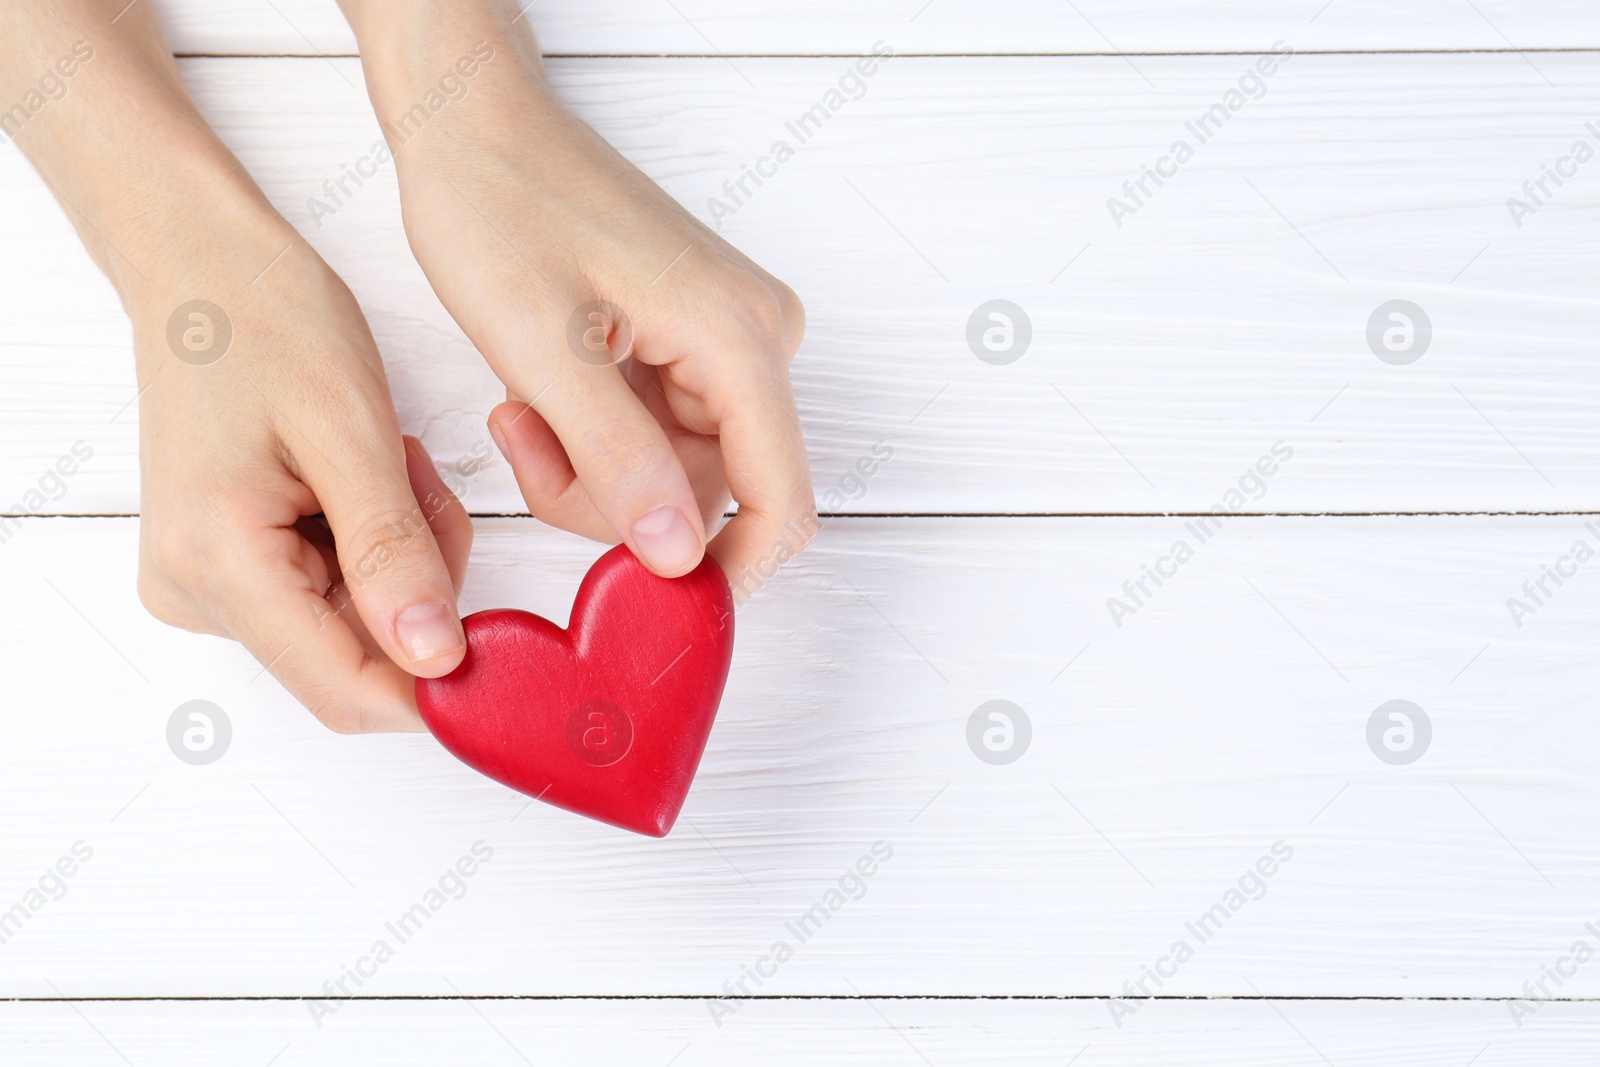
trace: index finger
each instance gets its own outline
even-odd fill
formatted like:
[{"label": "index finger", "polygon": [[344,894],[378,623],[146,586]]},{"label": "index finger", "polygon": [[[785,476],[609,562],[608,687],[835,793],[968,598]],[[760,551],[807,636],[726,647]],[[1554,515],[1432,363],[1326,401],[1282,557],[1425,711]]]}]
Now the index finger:
[{"label": "index finger", "polygon": [[341,733],[426,730],[415,706],[414,678],[387,658],[372,657],[342,612],[355,610],[346,603],[342,610],[325,599],[325,590],[316,589],[301,556],[310,547],[293,528],[274,527],[249,533],[240,548],[248,559],[226,570],[226,583],[210,609],[236,638],[276,677],[291,694],[329,728]]},{"label": "index finger", "polygon": [[739,365],[752,368],[733,383],[733,394],[739,398],[717,426],[726,479],[739,511],[707,547],[726,573],[737,604],[748,598],[784,564],[805,548],[816,535],[818,524],[807,455],[798,415],[783,363],[741,361]]}]

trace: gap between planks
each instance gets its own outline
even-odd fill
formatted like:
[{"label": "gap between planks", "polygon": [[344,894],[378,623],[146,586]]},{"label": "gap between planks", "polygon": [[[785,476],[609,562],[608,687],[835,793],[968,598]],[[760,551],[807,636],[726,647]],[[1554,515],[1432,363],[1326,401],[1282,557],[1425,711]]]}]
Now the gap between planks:
[{"label": "gap between planks", "polygon": [[[1087,519],[1111,518],[1118,519],[1204,518],[1216,516],[1214,511],[1097,512],[1019,511],[1015,512],[817,512],[818,520],[937,519],[1002,519],[1025,518]],[[1418,511],[1304,511],[1228,513],[1225,517],[1254,519],[1275,518],[1464,517],[1600,517],[1600,510],[1422,510]],[[0,517],[24,521],[58,519],[138,519],[141,514],[132,512],[56,513],[20,513],[0,512]],[[471,519],[536,519],[531,514],[524,512],[467,512]],[[737,512],[724,512],[723,518],[732,519]]]},{"label": "gap between planks", "polygon": [[[415,1001],[463,1002],[493,1001],[542,1002],[590,1001],[595,1002],[638,1001],[689,1002],[722,999],[718,994],[414,994],[338,996],[321,996],[320,992],[302,995],[166,996],[0,997],[0,1003],[159,1003],[257,1002],[292,1003],[310,999],[348,1003],[410,1002]],[[824,1001],[847,1002],[872,1001],[990,1002],[1013,1001],[1040,1002],[1071,1001],[1102,1002],[1124,998],[1108,995],[1086,994],[1026,994],[1004,995],[966,994],[863,994],[755,994],[737,999],[755,1001]],[[1323,996],[1303,995],[1192,995],[1160,995],[1133,999],[1164,1001],[1300,1002],[1356,1003],[1361,1002],[1443,1002],[1498,1003],[1526,1000],[1523,996],[1413,996],[1383,995]],[[1600,997],[1540,997],[1539,1003],[1600,1003]]]},{"label": "gap between planks", "polygon": [[[1163,52],[1139,51],[1113,52],[990,52],[968,53],[938,52],[895,52],[894,58],[981,59],[1004,58],[1125,58],[1254,57],[1262,54],[1262,50],[1218,50],[1213,51]],[[790,53],[570,53],[550,52],[543,55],[544,60],[639,59],[658,60],[695,59],[846,59],[870,57],[867,52]],[[1600,47],[1552,47],[1506,48],[1370,49],[1317,49],[1295,50],[1295,56],[1391,55],[1562,54],[1587,54],[1600,52]],[[180,59],[359,59],[358,52],[279,53],[174,52],[174,57]]]}]

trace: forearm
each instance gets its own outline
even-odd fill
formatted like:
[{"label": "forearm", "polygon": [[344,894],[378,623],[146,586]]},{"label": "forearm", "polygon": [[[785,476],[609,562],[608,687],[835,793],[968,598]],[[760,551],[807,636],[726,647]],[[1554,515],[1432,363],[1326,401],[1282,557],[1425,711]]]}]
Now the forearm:
[{"label": "forearm", "polygon": [[531,121],[539,121],[535,112],[555,103],[548,92],[537,42],[517,0],[338,0],[359,42],[369,96],[391,147],[402,166],[430,140],[429,133],[442,121],[453,124],[473,121],[476,116],[525,112]]},{"label": "forearm", "polygon": [[276,215],[251,179],[194,108],[148,2],[125,7],[125,0],[10,0],[0,6],[0,126],[48,183],[88,249],[128,305],[152,289],[162,292],[207,280],[185,276],[186,250],[199,253],[221,233],[236,233],[242,242],[271,229]]}]

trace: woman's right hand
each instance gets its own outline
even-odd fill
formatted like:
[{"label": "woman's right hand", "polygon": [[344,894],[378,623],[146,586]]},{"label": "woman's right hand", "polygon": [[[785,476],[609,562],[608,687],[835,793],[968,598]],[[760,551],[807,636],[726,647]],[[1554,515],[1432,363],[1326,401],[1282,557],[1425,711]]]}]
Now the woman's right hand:
[{"label": "woman's right hand", "polygon": [[150,5],[111,0],[53,0],[48,4],[0,4],[0,100],[18,99],[43,69],[62,87],[14,136],[117,291],[134,325],[141,419],[140,598],[155,616],[178,627],[236,638],[329,727],[342,731],[421,730],[412,677],[448,674],[465,655],[456,595],[470,548],[471,522],[417,443],[402,439],[375,342],[349,289],[277,212],[192,104]]},{"label": "woman's right hand", "polygon": [[471,544],[471,522],[416,439],[402,439],[378,351],[361,311],[347,287],[288,224],[274,214],[251,210],[206,234],[185,234],[126,302],[134,323],[140,389],[141,526],[138,588],[141,600],[155,617],[176,627],[236,638],[326,725],[341,732],[423,729],[413,696],[413,676],[436,677],[455,669],[465,652],[456,599]]}]

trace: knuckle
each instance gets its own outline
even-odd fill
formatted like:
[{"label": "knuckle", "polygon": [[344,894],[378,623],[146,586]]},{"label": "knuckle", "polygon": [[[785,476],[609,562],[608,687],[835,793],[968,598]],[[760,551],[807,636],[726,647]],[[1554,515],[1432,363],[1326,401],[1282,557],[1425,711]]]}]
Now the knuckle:
[{"label": "knuckle", "polygon": [[804,309],[797,295],[784,283],[759,270],[730,264],[719,269],[690,292],[690,311],[704,323],[704,328],[714,335],[735,334],[756,342],[763,347],[788,354],[791,341],[796,346],[804,327]]},{"label": "knuckle", "polygon": [[365,451],[375,432],[382,431],[387,437],[390,421],[385,405],[386,380],[381,365],[373,365],[373,354],[360,345],[342,344],[337,347],[340,356],[313,379],[326,386],[315,391],[313,423],[320,419],[328,440],[325,447],[344,449],[358,455]]},{"label": "knuckle", "polygon": [[662,451],[647,431],[626,418],[611,418],[600,421],[586,431],[584,438],[585,453],[590,457],[588,475],[596,491],[607,494],[624,494],[655,483],[663,461]]},{"label": "knuckle", "polygon": [[178,583],[193,559],[170,536],[152,536],[147,538],[139,579],[141,590],[157,580],[157,576]]},{"label": "knuckle", "polygon": [[803,303],[795,292],[783,282],[774,280],[773,284],[778,300],[782,322],[780,341],[783,350],[788,359],[792,361],[804,336],[806,325],[806,314]]},{"label": "knuckle", "polygon": [[728,283],[732,293],[732,306],[738,308],[744,334],[768,355],[781,358],[785,363],[792,362],[805,332],[806,320],[803,304],[791,288],[777,279],[742,274]]},{"label": "knuckle", "polygon": [[798,542],[796,552],[802,551],[814,542],[820,530],[820,521],[815,505],[808,504],[792,511],[788,521],[788,528],[794,530]]},{"label": "knuckle", "polygon": [[194,524],[182,521],[166,521],[150,518],[145,521],[141,529],[142,541],[140,584],[142,590],[148,584],[153,591],[163,584],[193,591],[199,586],[203,572],[204,546],[195,543]]},{"label": "knuckle", "polygon": [[308,709],[318,722],[334,733],[344,735],[351,735],[366,732],[364,728],[364,716],[359,710],[329,694],[318,693],[313,695],[306,703]]},{"label": "knuckle", "polygon": [[739,304],[752,331],[759,340],[773,347],[782,347],[785,341],[786,323],[785,299],[777,287],[788,288],[777,282],[770,285],[763,281],[746,276],[736,287]]},{"label": "knuckle", "polygon": [[224,490],[218,483],[207,481],[187,488],[180,504],[169,501],[147,510],[140,522],[140,562],[165,576],[176,588],[197,595],[203,593],[209,577],[227,570],[226,561],[246,537],[252,525],[244,496]]},{"label": "knuckle", "polygon": [[192,619],[183,606],[182,599],[174,592],[170,580],[163,574],[147,566],[140,566],[137,577],[136,586],[138,598],[147,613],[163,624],[182,629],[193,630]]},{"label": "knuckle", "polygon": [[339,563],[348,583],[356,587],[389,569],[426,566],[431,542],[427,520],[420,507],[387,507],[370,514],[354,527],[338,545]]}]

